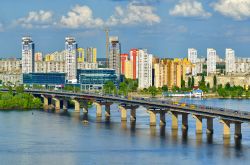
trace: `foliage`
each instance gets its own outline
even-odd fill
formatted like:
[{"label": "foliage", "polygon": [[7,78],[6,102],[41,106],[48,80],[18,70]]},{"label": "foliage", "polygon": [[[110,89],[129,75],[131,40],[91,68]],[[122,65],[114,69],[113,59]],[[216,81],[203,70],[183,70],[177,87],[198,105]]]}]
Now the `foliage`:
[{"label": "foliage", "polygon": [[244,91],[244,88],[240,86],[231,86],[230,83],[227,83],[223,89],[222,85],[220,85],[219,84],[218,89],[217,91],[220,96],[224,97],[228,97],[235,98],[242,97],[244,93],[245,94],[247,98],[249,94],[248,95],[248,91]]},{"label": "foliage", "polygon": [[166,85],[165,84],[162,88],[163,93],[164,92],[167,92],[168,90],[168,86]]},{"label": "foliage", "polygon": [[116,87],[112,81],[108,81],[104,84],[103,89],[105,94],[114,94],[116,91]]},{"label": "foliage", "polygon": [[153,97],[156,96],[157,92],[157,88],[154,86],[152,86],[148,88],[148,90]]},{"label": "foliage", "polygon": [[42,107],[42,103],[40,99],[39,98],[35,98],[33,95],[25,93],[18,93],[14,95],[14,94],[9,91],[10,92],[5,93],[1,93],[0,98],[0,109],[38,109]]}]

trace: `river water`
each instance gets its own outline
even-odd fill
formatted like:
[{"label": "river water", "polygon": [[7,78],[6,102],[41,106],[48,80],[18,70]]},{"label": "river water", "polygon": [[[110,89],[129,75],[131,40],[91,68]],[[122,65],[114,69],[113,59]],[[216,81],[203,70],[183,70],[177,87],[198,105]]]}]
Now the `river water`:
[{"label": "river water", "polygon": [[[243,138],[241,142],[235,142],[233,135],[234,130],[232,125],[232,139],[225,141],[222,137],[222,126],[217,119],[214,122],[214,133],[213,137],[207,137],[205,131],[205,120],[204,123],[204,132],[202,136],[195,135],[195,121],[190,115],[189,120],[189,129],[187,135],[183,134],[180,128],[177,132],[171,130],[171,119],[168,114],[166,118],[167,125],[163,129],[159,126],[150,128],[149,123],[149,118],[144,108],[140,107],[137,112],[137,124],[125,123],[120,123],[120,114],[116,105],[112,105],[111,110],[111,122],[106,122],[103,116],[103,120],[96,120],[94,107],[89,110],[89,123],[85,125],[82,121],[83,116],[70,110],[67,112],[59,112],[27,111],[23,112],[19,111],[10,111],[0,112],[0,164],[41,165],[46,164],[55,165],[94,164],[190,164],[194,165],[203,164],[249,164],[250,160],[250,128],[249,124],[243,124],[242,127]],[[250,111],[249,106],[249,100],[234,100],[212,99],[201,100],[193,99],[184,99],[183,101],[192,103],[209,105],[240,110]]]}]

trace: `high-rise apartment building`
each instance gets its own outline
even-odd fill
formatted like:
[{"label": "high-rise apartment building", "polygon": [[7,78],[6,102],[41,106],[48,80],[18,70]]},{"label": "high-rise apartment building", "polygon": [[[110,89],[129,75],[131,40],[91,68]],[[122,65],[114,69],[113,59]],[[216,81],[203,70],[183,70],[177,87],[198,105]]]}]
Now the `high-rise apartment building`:
[{"label": "high-rise apartment building", "polygon": [[216,74],[216,61],[217,57],[216,50],[211,48],[208,48],[207,51],[207,75],[212,74]]},{"label": "high-rise apartment building", "polygon": [[77,52],[78,46],[75,40],[75,38],[71,37],[66,37],[65,40],[65,64],[66,80],[71,83],[76,83],[77,81]]},{"label": "high-rise apartment building", "polygon": [[121,54],[120,60],[121,60],[120,64],[121,62],[121,74],[124,75],[125,75],[125,71],[127,66],[126,67],[126,63],[128,60],[128,54]]},{"label": "high-rise apartment building", "polygon": [[34,72],[34,61],[35,49],[35,45],[32,40],[31,37],[23,37],[22,40],[22,73],[30,73]]},{"label": "high-rise apartment building", "polygon": [[194,64],[197,62],[197,50],[193,48],[189,48],[188,51],[188,61],[189,61]]},{"label": "high-rise apartment building", "polygon": [[141,49],[139,50],[138,63],[139,64],[138,71],[138,81],[139,79],[138,87],[139,89],[150,88],[148,87],[152,86],[152,65],[153,55],[148,53],[146,49]]},{"label": "high-rise apartment building", "polygon": [[138,58],[139,50],[137,49],[131,49],[130,52],[130,59],[132,63],[133,78],[134,80],[138,78]]},{"label": "high-rise apartment building", "polygon": [[226,73],[234,73],[236,69],[236,62],[235,55],[235,51],[232,49],[227,48],[225,54],[226,71]]},{"label": "high-rise apartment building", "polygon": [[86,53],[86,62],[91,63],[96,63],[97,62],[96,57],[97,59],[97,49],[95,48],[87,48]]},{"label": "high-rise apartment building", "polygon": [[113,36],[109,38],[109,45],[110,43],[109,51],[110,55],[109,56],[109,68],[111,69],[115,69],[116,73],[118,76],[119,78],[120,74],[120,57],[121,49],[121,45],[119,41],[119,38],[117,36]]}]

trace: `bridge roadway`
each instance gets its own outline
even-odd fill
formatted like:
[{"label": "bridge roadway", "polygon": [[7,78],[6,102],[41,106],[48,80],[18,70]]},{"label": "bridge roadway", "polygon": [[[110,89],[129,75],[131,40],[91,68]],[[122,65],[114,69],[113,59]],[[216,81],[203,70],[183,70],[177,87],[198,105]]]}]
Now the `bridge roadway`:
[{"label": "bridge roadway", "polygon": [[97,117],[102,117],[102,105],[105,105],[106,111],[105,115],[107,120],[110,116],[110,105],[114,103],[118,104],[120,109],[121,115],[121,120],[126,121],[127,119],[127,109],[131,109],[130,113],[131,113],[130,117],[131,121],[136,121],[136,110],[139,106],[143,106],[147,109],[150,116],[149,120],[151,126],[156,126],[156,114],[160,114],[160,125],[165,125],[165,114],[168,113],[172,115],[172,129],[178,129],[178,115],[182,115],[182,129],[187,131],[188,127],[188,115],[192,115],[196,120],[196,134],[202,133],[202,120],[205,119],[207,120],[207,128],[206,132],[209,134],[213,134],[213,119],[218,118],[223,125],[223,138],[230,138],[230,125],[235,123],[235,138],[241,139],[242,136],[241,131],[241,124],[245,122],[250,123],[250,112],[243,111],[239,111],[227,109],[222,108],[210,107],[202,105],[190,105],[183,103],[176,103],[168,101],[157,100],[141,98],[132,97],[131,99],[126,98],[117,96],[97,94],[93,93],[80,93],[61,91],[34,90],[25,90],[25,92],[33,95],[43,97],[44,108],[47,109],[48,107],[48,99],[50,98],[54,100],[56,109],[60,110],[60,101],[63,100],[63,109],[67,109],[68,104],[67,101],[72,100],[75,104],[75,111],[80,112],[80,102],[85,101],[85,105],[83,108],[83,113],[88,113],[86,102],[93,102],[96,107],[96,113]]}]

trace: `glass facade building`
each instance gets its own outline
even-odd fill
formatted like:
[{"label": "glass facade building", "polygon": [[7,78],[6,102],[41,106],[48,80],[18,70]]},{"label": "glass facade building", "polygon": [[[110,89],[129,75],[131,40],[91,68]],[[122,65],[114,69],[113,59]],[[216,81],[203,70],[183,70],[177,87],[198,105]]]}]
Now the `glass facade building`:
[{"label": "glass facade building", "polygon": [[102,89],[104,84],[108,81],[112,81],[116,86],[118,83],[118,81],[116,73],[114,69],[86,69],[82,70],[78,70],[77,73],[78,76],[77,76],[82,90],[98,90]]},{"label": "glass facade building", "polygon": [[32,84],[47,85],[63,85],[65,84],[65,80],[66,74],[64,73],[31,73],[27,74],[23,74],[23,84],[27,84],[32,85]]}]

